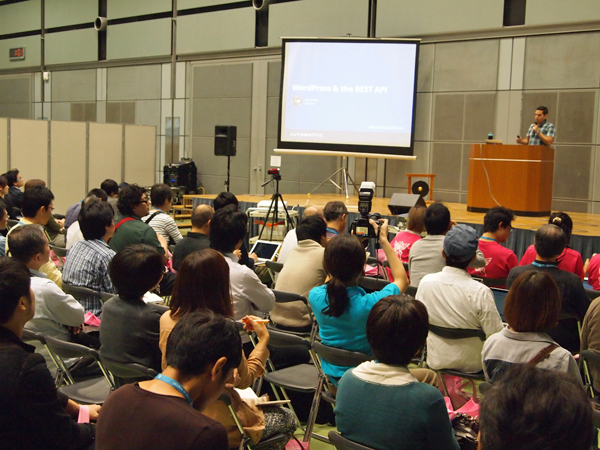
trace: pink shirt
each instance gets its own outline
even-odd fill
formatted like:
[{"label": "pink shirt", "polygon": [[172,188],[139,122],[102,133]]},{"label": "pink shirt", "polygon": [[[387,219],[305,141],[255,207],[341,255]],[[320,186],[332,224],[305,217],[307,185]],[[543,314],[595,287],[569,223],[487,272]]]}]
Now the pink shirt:
[{"label": "pink shirt", "polygon": [[[576,274],[583,280],[584,276],[583,267],[583,262],[580,253],[567,247],[558,258],[558,263],[557,267],[562,270]],[[531,264],[535,261],[536,253],[534,245],[529,246],[519,263],[520,266]]]},{"label": "pink shirt", "polygon": [[594,290],[600,290],[599,272],[600,268],[600,254],[597,254],[590,259],[588,270],[588,283],[592,286]]},{"label": "pink shirt", "polygon": [[392,247],[403,263],[408,263],[409,257],[409,252],[412,245],[418,240],[422,239],[420,235],[412,231],[406,230],[398,233],[390,243]]},{"label": "pink shirt", "polygon": [[467,268],[468,273],[475,276],[487,278],[498,279],[506,278],[512,268],[518,265],[518,261],[514,252],[495,241],[482,238],[480,238],[478,247],[484,255],[486,262],[486,266],[478,269]]}]

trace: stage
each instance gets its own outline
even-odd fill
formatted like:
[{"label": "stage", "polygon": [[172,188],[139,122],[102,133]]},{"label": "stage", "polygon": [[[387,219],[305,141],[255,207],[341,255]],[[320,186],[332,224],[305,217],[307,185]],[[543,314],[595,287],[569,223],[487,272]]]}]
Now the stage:
[{"label": "stage", "polygon": [[[570,215],[574,223],[573,235],[570,246],[582,254],[584,260],[594,253],[600,253],[600,216],[596,215],[564,211]],[[299,206],[301,211],[308,206],[317,206],[322,208],[328,201],[341,201],[345,203],[350,213],[349,222],[358,216],[358,196],[350,196],[347,200],[344,194],[283,194],[283,198],[289,207]],[[532,244],[534,232],[541,226],[547,222],[547,217],[530,217],[518,216],[512,225],[515,229],[505,246],[511,249],[521,258],[528,246]],[[443,203],[449,208],[452,220],[471,225],[481,234],[483,226],[483,213],[468,212],[466,204],[452,203]],[[378,212],[383,216],[388,216],[391,224],[395,225],[398,221],[395,216],[391,216],[388,208],[389,198],[377,198],[373,199],[372,212]],[[184,207],[190,211],[193,206],[202,203],[211,204],[216,195],[185,195],[184,200]],[[236,195],[243,211],[263,200],[270,200],[272,195]]]}]

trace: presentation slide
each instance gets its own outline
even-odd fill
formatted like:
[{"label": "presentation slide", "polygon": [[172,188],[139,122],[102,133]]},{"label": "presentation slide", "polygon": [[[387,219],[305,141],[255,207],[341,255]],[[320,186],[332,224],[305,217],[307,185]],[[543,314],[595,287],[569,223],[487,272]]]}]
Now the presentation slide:
[{"label": "presentation slide", "polygon": [[318,143],[352,145],[402,147],[410,148],[412,143],[416,71],[418,43],[403,41],[295,41],[285,41],[282,87],[280,131],[280,141],[294,143]]}]

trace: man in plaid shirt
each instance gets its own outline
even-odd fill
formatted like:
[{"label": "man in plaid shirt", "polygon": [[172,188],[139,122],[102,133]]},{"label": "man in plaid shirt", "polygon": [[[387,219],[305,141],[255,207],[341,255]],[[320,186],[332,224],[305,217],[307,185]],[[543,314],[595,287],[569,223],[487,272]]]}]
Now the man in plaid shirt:
[{"label": "man in plaid shirt", "polygon": [[518,144],[531,145],[540,145],[551,146],[554,140],[556,132],[555,131],[555,126],[547,121],[548,111],[547,107],[543,106],[539,106],[535,112],[535,122],[530,126],[526,137],[522,138],[518,135],[516,141]]},{"label": "man in plaid shirt", "polygon": [[[112,293],[116,292],[109,277],[108,266],[115,253],[107,243],[114,233],[113,211],[109,204],[94,197],[89,197],[84,200],[78,217],[81,230],[85,240],[75,243],[68,252],[63,272],[63,281],[71,285],[86,287],[94,290]],[[97,316],[101,317],[102,307],[100,300],[93,298],[79,299],[86,312],[91,312]]]}]

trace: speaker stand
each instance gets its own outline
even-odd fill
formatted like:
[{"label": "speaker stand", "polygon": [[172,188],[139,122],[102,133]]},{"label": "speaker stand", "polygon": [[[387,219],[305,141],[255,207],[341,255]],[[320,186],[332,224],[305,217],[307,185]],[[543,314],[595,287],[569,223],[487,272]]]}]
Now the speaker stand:
[{"label": "speaker stand", "polygon": [[230,192],[230,162],[231,156],[229,155],[227,155],[227,177],[225,182],[224,183],[226,187],[226,191],[229,192]]},{"label": "speaker stand", "polygon": [[[345,191],[346,198],[349,198],[348,186],[350,181],[357,195],[360,191],[349,174],[347,169],[348,163],[348,159],[345,155],[342,158],[342,166],[326,179],[311,191],[310,190],[309,195],[320,188],[323,185],[328,182],[330,182],[339,190],[343,192]],[[333,180],[340,172],[342,176],[341,185],[339,185]]]}]

